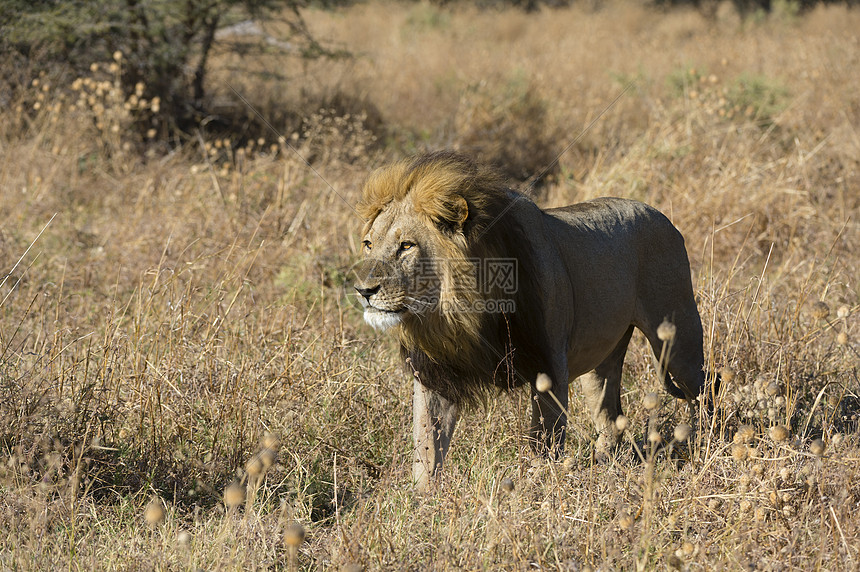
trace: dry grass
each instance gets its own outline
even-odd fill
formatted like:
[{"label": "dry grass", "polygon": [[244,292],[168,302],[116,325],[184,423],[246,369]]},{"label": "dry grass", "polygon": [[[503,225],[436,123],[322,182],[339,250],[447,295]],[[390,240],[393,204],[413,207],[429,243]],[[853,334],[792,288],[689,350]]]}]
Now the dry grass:
[{"label": "dry grass", "polygon": [[[216,88],[230,101],[225,80],[255,101],[306,105],[292,142],[313,160],[318,176],[273,136],[248,143],[206,135],[169,156],[142,156],[123,135],[131,117],[154,103],[119,101],[110,93],[111,70],[103,67],[75,92],[41,77],[16,106],[0,111],[0,506],[0,569],[587,569],[855,569],[860,558],[860,458],[858,361],[860,244],[860,13],[833,6],[794,20],[789,13],[745,24],[722,7],[710,23],[694,12],[655,13],[627,3],[538,13],[443,11],[428,6],[370,3],[339,13],[311,12],[308,19],[318,35],[336,39],[358,56],[350,61],[309,63],[292,81],[279,85],[238,73],[230,55],[219,55]],[[527,396],[517,392],[463,418],[440,490],[423,497],[409,490],[411,389],[391,341],[368,330],[342,290],[345,275],[356,256],[357,219],[351,209],[368,168],[417,148],[455,146],[514,167],[510,174],[525,181],[570,144],[539,190],[539,201],[551,206],[608,194],[642,199],[666,211],[686,237],[704,321],[709,369],[722,370],[726,392],[716,415],[701,420],[688,445],[672,444],[682,462],[651,454],[641,463],[625,452],[609,465],[592,464],[592,428],[574,390],[566,462],[556,464],[533,458],[525,441]],[[686,415],[660,391],[657,409],[646,410],[643,397],[658,386],[649,350],[637,339],[628,357],[624,399],[631,439],[641,445],[654,427],[667,442]],[[288,66],[275,55],[249,65]],[[634,79],[634,85],[611,108],[606,106]]]}]

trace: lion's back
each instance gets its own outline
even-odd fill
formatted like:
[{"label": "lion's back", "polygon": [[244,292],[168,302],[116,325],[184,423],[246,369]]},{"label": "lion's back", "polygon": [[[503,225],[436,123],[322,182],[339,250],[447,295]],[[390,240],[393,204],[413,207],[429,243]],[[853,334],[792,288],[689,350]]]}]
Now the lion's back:
[{"label": "lion's back", "polygon": [[657,232],[680,237],[679,233],[665,215],[650,205],[635,200],[613,197],[602,197],[563,207],[548,209],[546,213],[564,222],[572,228],[581,232],[604,233],[616,236],[621,235],[640,236]]},{"label": "lion's back", "polygon": [[611,267],[617,263],[628,273],[634,270],[648,272],[649,267],[663,271],[672,269],[681,270],[678,266],[688,266],[683,237],[669,219],[657,209],[639,201],[612,197],[605,197],[544,211],[561,224],[549,224],[552,238],[567,255],[580,263],[596,258],[593,263]]}]

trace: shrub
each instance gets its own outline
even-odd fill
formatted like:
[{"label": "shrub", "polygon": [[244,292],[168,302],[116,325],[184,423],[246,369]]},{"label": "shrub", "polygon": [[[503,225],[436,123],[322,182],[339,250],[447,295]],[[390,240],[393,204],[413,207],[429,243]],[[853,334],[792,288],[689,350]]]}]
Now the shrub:
[{"label": "shrub", "polygon": [[731,120],[736,119],[750,120],[763,128],[772,125],[776,116],[785,108],[789,97],[789,92],[779,81],[759,75],[751,74],[743,74],[728,83],[715,74],[695,68],[676,71],[668,76],[667,82],[674,96],[688,98],[694,105],[707,113]]},{"label": "shrub", "polygon": [[[191,0],[144,2],[136,0],[84,0],[77,2],[13,0],[5,3],[0,14],[0,37],[4,37],[3,51],[31,60],[41,60],[35,65],[64,69],[78,77],[95,62],[115,61],[122,64],[119,80],[122,100],[134,95],[143,100],[161,99],[158,110],[152,112],[159,117],[161,137],[174,136],[196,126],[207,111],[206,73],[209,57],[218,39],[215,34],[225,24],[257,19],[278,9],[285,14],[289,38],[272,38],[254,24],[252,33],[228,34],[234,49],[247,49],[251,46],[274,45],[303,58],[331,55],[308,32],[300,12],[300,0]],[[141,129],[144,133],[153,127],[147,116]]]}]

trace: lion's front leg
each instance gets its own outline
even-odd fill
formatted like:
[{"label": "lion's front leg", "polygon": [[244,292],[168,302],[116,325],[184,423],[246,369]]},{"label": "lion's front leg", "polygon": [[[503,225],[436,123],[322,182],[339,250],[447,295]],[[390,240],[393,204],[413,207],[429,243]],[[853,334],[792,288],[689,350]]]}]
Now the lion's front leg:
[{"label": "lion's front leg", "polygon": [[449,447],[454,430],[459,417],[459,410],[457,406],[437,393],[423,386],[416,377],[414,381],[413,406],[413,430],[415,451],[413,469],[413,479],[418,490],[427,490],[432,479],[441,468]]},{"label": "lion's front leg", "polygon": [[563,454],[566,429],[568,402],[568,382],[566,378],[559,380],[552,378],[552,386],[548,392],[538,392],[533,381],[532,386],[532,412],[530,434],[533,446],[538,453],[557,459]]},{"label": "lion's front leg", "polygon": [[610,454],[616,447],[622,434],[616,427],[616,418],[622,414],[620,398],[620,367],[618,378],[602,376],[595,370],[580,376],[586,407],[590,411],[598,436],[595,449],[595,455],[599,458]]}]

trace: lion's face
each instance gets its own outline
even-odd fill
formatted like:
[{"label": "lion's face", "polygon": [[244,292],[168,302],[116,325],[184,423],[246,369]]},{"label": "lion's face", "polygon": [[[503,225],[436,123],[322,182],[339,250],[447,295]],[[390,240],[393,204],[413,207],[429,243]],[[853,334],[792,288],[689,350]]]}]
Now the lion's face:
[{"label": "lion's face", "polygon": [[364,309],[364,320],[376,329],[383,330],[414,318],[418,318],[434,309],[439,299],[440,283],[436,278],[433,234],[424,219],[417,215],[408,198],[390,205],[373,220],[363,237],[362,244],[364,259],[357,269],[355,286]]},{"label": "lion's face", "polygon": [[[355,286],[364,309],[365,320],[374,328],[387,329],[395,325],[401,346],[407,350],[420,350],[436,359],[468,355],[479,343],[479,332],[485,317],[476,301],[481,295],[477,288],[476,260],[482,257],[473,214],[480,213],[485,202],[483,193],[474,192],[476,187],[490,187],[494,177],[479,177],[476,166],[452,156],[447,159],[428,156],[427,160],[405,161],[374,171],[365,183],[357,211],[367,222],[362,237],[364,260],[357,268]],[[465,197],[474,196],[472,205]]]}]

